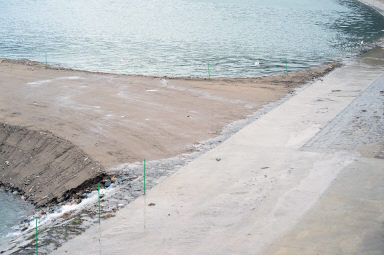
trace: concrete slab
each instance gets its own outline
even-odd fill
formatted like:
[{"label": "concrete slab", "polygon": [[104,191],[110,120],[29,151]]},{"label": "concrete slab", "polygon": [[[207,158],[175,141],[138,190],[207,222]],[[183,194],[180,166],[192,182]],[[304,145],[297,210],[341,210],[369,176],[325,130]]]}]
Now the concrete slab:
[{"label": "concrete slab", "polygon": [[384,254],[384,160],[380,159],[361,158],[346,168],[339,176],[332,185],[305,217],[288,234],[277,240],[263,254],[277,254],[281,255],[294,254],[319,254],[323,255],[334,254],[351,254],[380,255]]}]

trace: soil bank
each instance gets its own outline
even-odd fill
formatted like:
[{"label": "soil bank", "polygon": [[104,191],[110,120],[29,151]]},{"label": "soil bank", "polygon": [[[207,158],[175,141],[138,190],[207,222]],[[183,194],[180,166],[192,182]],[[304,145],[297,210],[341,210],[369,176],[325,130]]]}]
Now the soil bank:
[{"label": "soil bank", "polygon": [[305,71],[286,75],[244,79],[200,79],[136,76],[96,73],[58,68],[26,60],[10,60],[2,59],[0,63],[0,120],[2,124],[1,157],[2,171],[1,184],[18,190],[34,203],[39,205],[59,200],[67,192],[99,180],[105,175],[103,167],[110,168],[124,163],[165,158],[192,151],[195,144],[218,135],[223,127],[236,120],[244,118],[265,104],[280,99],[297,87],[327,73],[340,64],[336,63]]},{"label": "soil bank", "polygon": [[15,194],[20,193],[24,199],[28,199],[38,206],[44,205],[50,202],[55,203],[79,189],[100,181],[105,175],[104,168],[81,150],[70,142],[56,136],[49,132],[45,132],[33,130],[18,126],[14,126],[2,123],[0,126],[0,184],[7,189],[12,190]]}]

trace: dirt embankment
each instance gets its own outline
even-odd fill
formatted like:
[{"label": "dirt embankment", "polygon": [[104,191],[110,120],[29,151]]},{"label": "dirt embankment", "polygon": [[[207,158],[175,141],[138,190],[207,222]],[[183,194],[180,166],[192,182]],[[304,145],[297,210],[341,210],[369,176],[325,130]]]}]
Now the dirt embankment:
[{"label": "dirt embankment", "polygon": [[[0,60],[0,123],[9,123],[0,127],[0,183],[9,188],[20,191],[25,197],[39,206],[62,198],[78,189],[99,181],[103,178],[105,168],[138,161],[168,158],[194,150],[194,145],[218,135],[223,128],[234,121],[245,118],[266,104],[280,99],[292,91],[295,87],[322,76],[340,65],[336,63],[287,75],[241,79],[221,78],[209,80],[203,79],[156,77],[95,73],[66,69],[60,67],[48,66],[29,60]],[[50,132],[39,132],[46,129]]]},{"label": "dirt embankment", "polygon": [[47,131],[39,131],[28,129],[24,127],[10,125],[2,123],[0,125],[0,185],[8,189],[20,192],[24,197],[38,206],[44,205],[50,202],[56,202],[69,195],[95,183],[104,178],[105,174],[104,168],[76,146],[68,141],[58,137]]},{"label": "dirt embankment", "polygon": [[95,73],[65,69],[53,66],[45,68],[42,64],[27,60],[3,60],[0,64],[0,122],[21,126],[29,126],[36,130],[48,130],[54,134],[70,141],[107,168],[130,162],[168,158],[193,150],[195,144],[209,139],[218,135],[224,126],[237,120],[242,119],[255,112],[264,105],[278,100],[292,91],[296,87],[324,75],[340,64],[336,63],[300,72],[268,77],[236,79],[226,78],[213,79],[167,78]]}]

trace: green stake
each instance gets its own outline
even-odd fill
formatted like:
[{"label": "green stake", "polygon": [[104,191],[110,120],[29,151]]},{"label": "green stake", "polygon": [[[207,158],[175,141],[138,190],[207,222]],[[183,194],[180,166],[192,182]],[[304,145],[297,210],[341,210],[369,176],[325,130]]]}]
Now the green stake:
[{"label": "green stake", "polygon": [[144,196],[146,193],[146,161],[144,158]]},{"label": "green stake", "polygon": [[99,211],[99,224],[100,222],[100,213],[101,209],[100,202],[100,184],[98,184],[98,197]]},{"label": "green stake", "polygon": [[45,53],[45,69],[49,68],[47,66],[47,53]]},{"label": "green stake", "polygon": [[36,220],[36,255],[38,255],[38,230],[37,217]]}]

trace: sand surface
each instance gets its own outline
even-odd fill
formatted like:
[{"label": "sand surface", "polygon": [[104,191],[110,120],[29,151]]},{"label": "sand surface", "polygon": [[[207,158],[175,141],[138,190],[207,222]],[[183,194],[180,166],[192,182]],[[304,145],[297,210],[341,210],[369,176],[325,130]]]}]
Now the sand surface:
[{"label": "sand surface", "polygon": [[[266,247],[295,227],[343,171],[356,161],[365,162],[353,145],[350,150],[330,148],[326,150],[302,148],[323,129],[335,120],[348,129],[349,111],[345,111],[355,99],[368,94],[363,93],[384,71],[384,62],[377,57],[382,55],[384,51],[377,49],[362,58],[326,76],[323,81],[316,82],[240,131],[219,146],[198,158],[152,189],[146,196],[142,196],[117,213],[116,217],[101,222],[101,226],[93,226],[83,234],[66,243],[53,254],[86,254],[93,253],[124,254],[128,251],[132,254],[261,254]],[[343,248],[345,244],[351,244],[350,240],[364,240],[378,229],[374,224],[369,224],[371,212],[364,210],[362,214],[355,217],[359,224],[355,224],[353,228],[344,228],[341,223],[340,231],[353,229],[347,233],[348,243],[343,243],[344,239],[335,239],[336,248]],[[370,243],[358,242],[352,247],[345,245],[346,249],[320,250],[320,254],[361,254]],[[274,247],[278,247],[276,254],[316,254],[316,249],[303,249],[314,245],[309,238],[302,248],[290,249],[277,243]],[[378,172],[376,168],[383,164],[374,159],[363,167],[375,166],[376,170],[366,174],[373,180]],[[368,199],[374,199],[381,187],[368,180],[366,189],[375,188],[376,192],[370,193]],[[375,222],[384,208],[380,202],[370,208],[375,211]],[[348,181],[357,180],[348,178],[342,185],[347,188],[335,193],[340,196],[347,189]],[[318,236],[318,232],[307,229],[303,237],[307,235]],[[376,243],[372,254],[379,254],[381,246]],[[346,206],[339,211],[347,210],[353,205],[345,198]],[[338,121],[338,117],[344,113],[348,121]],[[383,99],[380,91],[375,90],[380,103]],[[325,233],[322,240],[333,240]],[[358,231],[362,226],[369,228],[369,231]],[[316,219],[320,219],[326,215],[319,213]],[[325,139],[334,139],[332,134]],[[382,89],[382,81],[378,86]]]},{"label": "sand surface", "polygon": [[94,73],[65,70],[45,69],[43,65],[24,61],[19,62],[3,60],[0,66],[0,122],[23,126],[37,130],[48,130],[56,135],[72,142],[105,166],[110,167],[123,163],[171,157],[192,150],[194,144],[218,135],[223,127],[235,120],[242,119],[268,102],[274,101],[284,96],[297,86],[304,83],[329,71],[328,66],[287,76],[269,77],[258,79],[231,79],[199,80],[158,78]]}]

